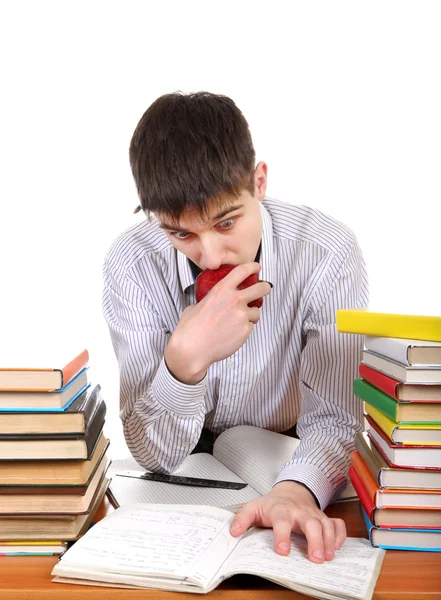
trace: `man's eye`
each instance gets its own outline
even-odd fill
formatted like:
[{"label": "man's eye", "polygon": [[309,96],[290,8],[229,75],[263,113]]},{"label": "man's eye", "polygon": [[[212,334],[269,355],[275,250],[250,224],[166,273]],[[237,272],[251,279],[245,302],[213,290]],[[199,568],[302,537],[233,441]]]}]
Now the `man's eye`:
[{"label": "man's eye", "polygon": [[178,239],[180,240],[184,240],[187,239],[190,234],[188,233],[190,232],[178,231],[176,232],[172,232],[171,235],[172,235]]},{"label": "man's eye", "polygon": [[217,225],[219,227],[223,229],[228,229],[232,227],[236,220],[236,218],[232,217],[223,221]]}]

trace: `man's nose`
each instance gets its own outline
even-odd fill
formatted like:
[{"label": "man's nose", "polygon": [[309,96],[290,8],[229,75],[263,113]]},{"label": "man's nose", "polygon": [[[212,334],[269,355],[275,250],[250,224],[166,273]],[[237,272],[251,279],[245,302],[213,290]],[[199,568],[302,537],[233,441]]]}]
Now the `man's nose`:
[{"label": "man's nose", "polygon": [[202,241],[202,262],[204,269],[216,270],[223,264],[226,254],[222,244],[212,238],[208,238]]}]

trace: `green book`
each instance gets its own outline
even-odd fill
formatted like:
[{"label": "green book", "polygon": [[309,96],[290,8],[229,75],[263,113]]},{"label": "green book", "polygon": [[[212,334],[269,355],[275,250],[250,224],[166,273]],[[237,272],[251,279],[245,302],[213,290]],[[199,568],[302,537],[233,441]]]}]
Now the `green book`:
[{"label": "green book", "polygon": [[379,411],[398,423],[415,425],[424,424],[441,424],[441,403],[427,402],[399,402],[386,394],[363,379],[358,378],[354,380],[353,389],[355,395],[368,404],[379,410]]}]

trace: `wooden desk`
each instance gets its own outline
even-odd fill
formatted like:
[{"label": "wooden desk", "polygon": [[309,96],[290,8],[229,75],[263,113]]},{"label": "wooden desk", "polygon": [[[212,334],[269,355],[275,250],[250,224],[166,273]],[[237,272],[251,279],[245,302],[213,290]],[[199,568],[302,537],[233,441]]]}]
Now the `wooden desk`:
[{"label": "wooden desk", "polygon": [[[54,557],[0,557],[0,600],[89,600],[173,600],[179,598],[188,600],[191,595],[187,593],[174,593],[151,590],[128,590],[113,588],[51,583],[51,571],[58,558]],[[441,600],[441,553],[392,551],[387,551],[374,594],[374,600]],[[214,600],[266,600],[273,597],[279,600],[304,600],[308,597],[276,585],[257,577],[245,576],[235,576],[222,584],[207,596]],[[330,516],[343,518],[346,522],[349,535],[353,537],[367,537],[358,501],[330,506],[326,512]],[[101,518],[109,511],[113,510],[106,499],[97,511],[97,518]]]}]

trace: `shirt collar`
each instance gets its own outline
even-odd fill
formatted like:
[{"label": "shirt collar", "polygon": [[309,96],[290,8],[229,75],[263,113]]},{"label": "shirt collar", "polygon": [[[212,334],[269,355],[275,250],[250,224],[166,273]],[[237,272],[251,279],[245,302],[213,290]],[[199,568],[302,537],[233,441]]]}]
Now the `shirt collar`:
[{"label": "shirt collar", "polygon": [[[264,206],[262,201],[260,204],[262,219],[262,233],[260,253],[260,260],[261,270],[259,273],[259,279],[274,283],[274,267],[273,227],[270,214]],[[194,285],[195,279],[189,260],[183,253],[177,250],[178,266],[178,272],[181,285],[185,294],[189,294],[189,288]]]}]

